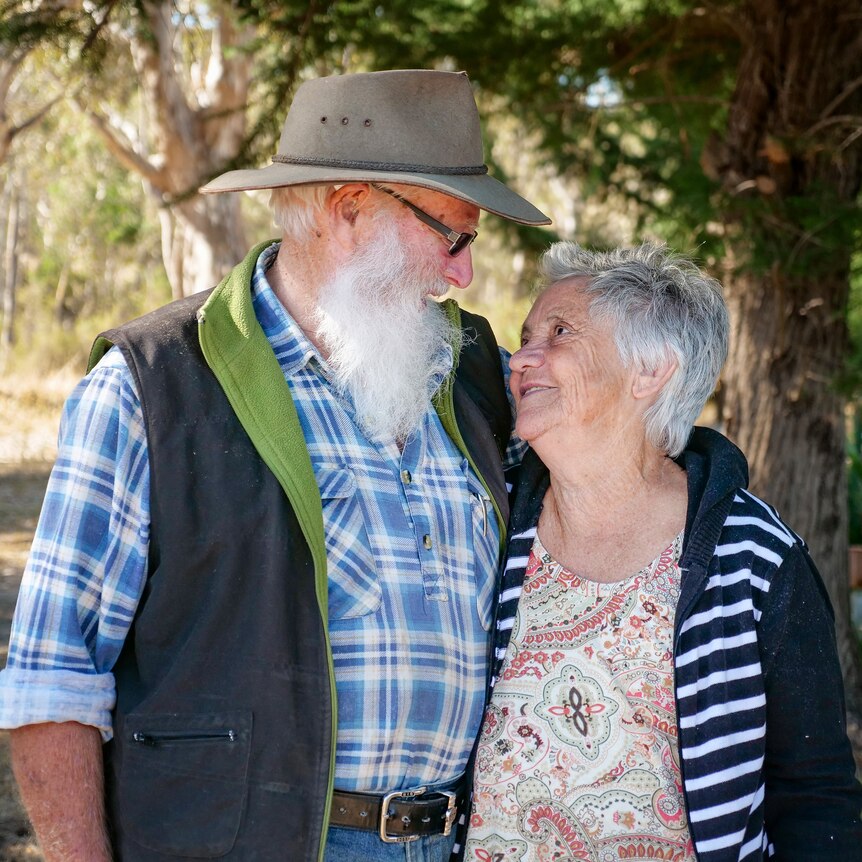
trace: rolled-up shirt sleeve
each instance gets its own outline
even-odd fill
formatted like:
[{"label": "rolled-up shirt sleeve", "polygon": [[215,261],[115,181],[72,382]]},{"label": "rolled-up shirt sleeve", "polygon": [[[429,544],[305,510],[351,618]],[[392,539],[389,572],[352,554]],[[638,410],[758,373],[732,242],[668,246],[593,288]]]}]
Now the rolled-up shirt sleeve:
[{"label": "rolled-up shirt sleeve", "polygon": [[142,411],[132,376],[120,352],[114,347],[76,388],[65,404],[61,422],[57,462],[52,470],[13,618],[7,666],[0,674],[0,727],[13,728],[35,723],[76,721],[99,729],[105,741],[111,738],[111,713],[115,700],[113,668],[130,629],[145,581],[149,538],[149,467]]}]

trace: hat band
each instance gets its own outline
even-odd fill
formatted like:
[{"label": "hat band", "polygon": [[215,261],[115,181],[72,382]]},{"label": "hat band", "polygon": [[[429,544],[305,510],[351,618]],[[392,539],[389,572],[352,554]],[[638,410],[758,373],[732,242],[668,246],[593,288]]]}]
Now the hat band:
[{"label": "hat band", "polygon": [[325,167],[365,170],[380,172],[395,172],[452,175],[481,175],[489,173],[486,165],[444,167],[433,165],[412,164],[313,158],[301,157],[295,157],[278,154],[272,157],[272,161],[281,163]]}]

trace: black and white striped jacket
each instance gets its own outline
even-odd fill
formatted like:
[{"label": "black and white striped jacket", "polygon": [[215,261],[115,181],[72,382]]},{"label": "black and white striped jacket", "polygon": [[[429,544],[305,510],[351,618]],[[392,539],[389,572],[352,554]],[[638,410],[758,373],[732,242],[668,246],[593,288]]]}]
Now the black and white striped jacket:
[{"label": "black and white striped jacket", "polygon": [[[862,828],[859,821],[862,798],[845,729],[843,689],[835,645],[832,610],[823,585],[801,539],[785,526],[773,509],[747,491],[747,465],[739,450],[717,432],[697,428],[679,461],[688,475],[689,507],[680,565],[683,575],[674,633],[675,686],[682,776],[690,830],[700,862],[738,862],[767,859],[830,862],[857,862],[862,856]],[[506,651],[543,498],[549,482],[547,470],[531,450],[521,468],[511,519],[507,560],[502,574],[497,611],[491,685],[496,680]]]}]

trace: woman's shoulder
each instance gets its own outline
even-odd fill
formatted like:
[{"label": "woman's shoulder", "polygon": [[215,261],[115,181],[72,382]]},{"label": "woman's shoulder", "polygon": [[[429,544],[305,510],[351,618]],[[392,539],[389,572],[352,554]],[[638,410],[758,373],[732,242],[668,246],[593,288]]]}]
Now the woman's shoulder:
[{"label": "woman's shoulder", "polygon": [[744,488],[738,488],[736,492],[722,531],[722,540],[734,542],[744,541],[749,543],[756,552],[761,550],[767,559],[773,559],[776,554],[782,557],[787,550],[797,545],[803,548],[807,548],[805,541],[784,522],[775,508]]},{"label": "woman's shoulder", "polygon": [[[744,587],[745,594],[749,596],[757,613],[764,611],[768,603],[774,603],[785,588],[793,589],[789,581],[794,581],[801,577],[805,580],[820,580],[811,560],[804,540],[783,521],[776,509],[746,489],[737,489],[714,551],[712,570],[719,579],[723,593],[735,593]],[[776,590],[777,582],[782,582],[782,590]]]}]

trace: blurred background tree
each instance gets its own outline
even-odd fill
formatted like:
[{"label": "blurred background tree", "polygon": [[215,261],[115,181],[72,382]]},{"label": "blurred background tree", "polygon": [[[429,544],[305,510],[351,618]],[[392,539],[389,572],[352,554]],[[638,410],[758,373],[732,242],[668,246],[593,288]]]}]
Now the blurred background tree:
[{"label": "blurred background tree", "polygon": [[[125,314],[143,296],[155,301],[167,281],[174,296],[211,285],[245,251],[244,226],[251,240],[268,230],[260,196],[201,198],[195,189],[210,177],[237,164],[262,164],[275,146],[291,93],[305,77],[384,68],[430,67],[467,70],[474,85],[485,125],[487,159],[496,177],[507,179],[555,217],[554,233],[483,220],[476,281],[466,300],[489,311],[510,346],[527,304],[536,252],[558,236],[604,247],[649,236],[696,255],[724,284],[734,320],[732,349],[718,397],[721,425],[750,458],[753,490],[776,504],[787,521],[809,541],[836,607],[838,638],[852,710],[862,714],[862,697],[847,589],[848,495],[846,416],[853,413],[862,369],[859,294],[860,183],[862,179],[862,12],[837,0],[383,0],[237,0],[226,2],[99,0],[71,3],[4,0],[0,43],[32,46],[36,106],[50,103],[58,86],[69,98],[39,119],[40,145],[20,158],[27,220],[26,289],[40,291],[29,324],[18,316],[19,333],[47,310],[60,331],[93,307],[92,297],[109,297]],[[164,268],[157,274],[152,251],[159,235]]]},{"label": "blurred background tree", "polygon": [[[854,712],[862,709],[857,645],[849,624],[847,487],[845,421],[851,352],[848,325],[851,259],[860,230],[859,192],[862,181],[862,14],[839,0],[608,0],[440,0],[418,4],[400,0],[335,3],[322,12],[332,24],[326,39],[343,45],[356,64],[372,68],[439,65],[468,70],[488,114],[513,116],[560,176],[578,180],[587,194],[634,203],[636,234],[652,233],[679,250],[694,250],[722,280],[733,317],[733,341],[720,392],[721,424],[750,460],[753,490],[778,506],[786,520],[809,541],[837,609],[839,646]],[[258,21],[267,18],[273,4],[260,0],[239,0]],[[586,239],[606,244],[610,238],[595,234]]]}]

